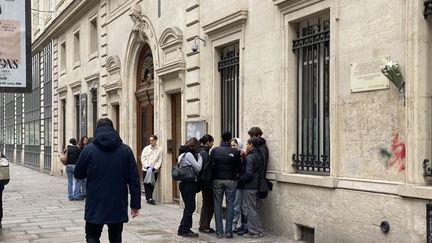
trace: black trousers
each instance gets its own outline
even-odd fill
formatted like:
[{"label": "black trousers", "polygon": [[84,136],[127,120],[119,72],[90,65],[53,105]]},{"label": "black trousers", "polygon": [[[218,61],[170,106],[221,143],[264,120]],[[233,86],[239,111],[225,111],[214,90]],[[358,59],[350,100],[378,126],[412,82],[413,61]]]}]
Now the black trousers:
[{"label": "black trousers", "polygon": [[[144,184],[145,196],[147,201],[151,199],[153,199],[153,192],[155,187],[153,185],[149,184]],[[155,182],[157,181],[158,176],[158,172],[154,172]],[[146,175],[146,171],[143,171],[143,181]]]},{"label": "black trousers", "polygon": [[179,226],[178,231],[180,233],[185,233],[189,231],[192,227],[192,216],[196,208],[196,204],[195,200],[197,187],[197,182],[180,182],[180,190],[185,206],[183,213],[183,216]]},{"label": "black trousers", "polygon": [[[95,224],[87,222],[86,223],[85,228],[86,238],[86,242],[89,243],[100,243],[100,238],[104,224]],[[118,243],[122,242],[122,237],[123,223],[118,223],[120,224],[107,224],[108,226],[108,234],[110,243]]]},{"label": "black trousers", "polygon": [[3,207],[2,198],[3,190],[0,190],[0,223],[1,223],[3,216]]},{"label": "black trousers", "polygon": [[199,228],[202,229],[206,229],[210,228],[210,224],[213,217],[214,211],[214,209],[213,188],[211,184],[205,184],[203,185],[202,192],[202,206],[200,215]]}]

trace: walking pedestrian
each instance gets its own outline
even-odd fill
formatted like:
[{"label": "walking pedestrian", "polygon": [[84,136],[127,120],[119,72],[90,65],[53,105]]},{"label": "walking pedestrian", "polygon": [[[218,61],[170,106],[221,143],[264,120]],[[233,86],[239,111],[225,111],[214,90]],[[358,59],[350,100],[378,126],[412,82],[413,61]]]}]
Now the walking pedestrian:
[{"label": "walking pedestrian", "polygon": [[[6,183],[8,182],[3,183],[3,180],[0,180],[0,229],[2,229],[3,210],[3,201],[2,197],[5,186],[5,183],[8,184]],[[2,163],[2,165],[6,165],[9,166],[8,163],[9,163],[6,159],[5,155],[2,152],[0,155],[0,163]]]},{"label": "walking pedestrian", "polygon": [[181,167],[191,166],[196,174],[195,179],[190,181],[181,181],[179,186],[182,198],[185,206],[183,212],[183,216],[180,223],[178,230],[178,235],[185,237],[198,237],[199,235],[191,230],[192,226],[192,216],[196,208],[196,204],[197,178],[197,174],[201,171],[203,159],[199,153],[199,149],[200,145],[198,140],[194,137],[186,141],[185,145],[179,148],[179,154],[178,160]]},{"label": "walking pedestrian", "polygon": [[258,198],[257,195],[260,177],[259,177],[260,163],[261,157],[260,153],[258,149],[259,143],[259,137],[253,137],[248,139],[247,144],[247,151],[246,165],[244,173],[239,177],[238,183],[239,187],[243,190],[243,194],[242,209],[245,216],[247,220],[247,229],[249,233],[243,235],[243,237],[248,238],[257,238],[263,236],[263,229],[257,209],[257,202]]},{"label": "walking pedestrian", "polygon": [[233,238],[232,227],[234,206],[236,186],[236,178],[241,169],[240,152],[233,148],[231,148],[230,141],[232,138],[231,132],[224,132],[222,135],[222,141],[219,147],[213,149],[210,155],[210,162],[213,167],[212,176],[213,180],[214,202],[214,209],[216,228],[216,233],[218,238],[222,238],[224,234],[222,215],[222,202],[224,194],[226,198],[226,214],[225,237],[228,238]]},{"label": "walking pedestrian", "polygon": [[123,224],[128,222],[128,191],[130,194],[130,198],[131,217],[138,217],[141,206],[141,199],[140,182],[134,155],[130,147],[123,143],[117,132],[114,130],[112,121],[107,118],[103,118],[97,121],[94,142],[88,145],[82,152],[75,169],[75,177],[80,179],[87,178],[87,196],[85,206],[85,214],[84,218],[86,222],[85,229],[87,243],[94,242],[99,243],[102,230],[104,223],[108,225],[109,242],[121,242],[122,238]]},{"label": "walking pedestrian", "polygon": [[77,147],[77,142],[75,138],[70,138],[69,143],[66,148],[67,152],[67,159],[66,170],[68,181],[68,197],[69,201],[78,200],[84,200],[81,196],[81,180],[75,178],[75,187],[73,186],[74,178],[74,172],[77,162],[78,158],[80,154],[80,150],[78,146]]},{"label": "walking pedestrian", "polygon": [[[158,176],[160,167],[162,163],[162,148],[157,145],[158,137],[155,135],[151,135],[149,138],[149,142],[150,144],[145,147],[142,151],[141,156],[142,167],[143,173],[143,181],[147,174],[148,173],[154,173],[154,180],[157,181]],[[155,188],[154,184],[148,183],[144,183],[146,202],[149,204],[155,204],[153,197],[154,188]]]},{"label": "walking pedestrian", "polygon": [[4,189],[5,188],[3,183],[0,182],[0,229],[2,228],[2,224],[3,212],[3,202],[2,197]]},{"label": "walking pedestrian", "polygon": [[[214,142],[214,138],[210,135],[206,134],[199,140],[201,145],[200,150],[200,154],[203,160],[202,170],[199,178],[198,179],[198,185],[202,190],[202,205],[200,215],[199,228],[199,232],[206,233],[215,233],[214,229],[209,226],[213,217],[214,211],[214,205],[213,190],[211,180],[211,166],[209,166],[209,151],[213,146]],[[209,171],[209,173],[205,173],[205,171]]]},{"label": "walking pedestrian", "polygon": [[[82,138],[81,136],[80,143],[79,141],[78,146],[80,148],[81,152],[88,143],[89,145],[89,140],[87,136],[83,136]],[[81,186],[81,197],[84,198],[86,197],[86,188],[87,180],[85,177],[84,179],[80,180]]]}]

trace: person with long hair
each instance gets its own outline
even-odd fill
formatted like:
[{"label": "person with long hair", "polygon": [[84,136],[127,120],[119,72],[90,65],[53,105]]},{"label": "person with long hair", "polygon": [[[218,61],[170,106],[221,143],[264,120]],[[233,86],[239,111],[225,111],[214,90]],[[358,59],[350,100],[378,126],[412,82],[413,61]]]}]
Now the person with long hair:
[{"label": "person with long hair", "polygon": [[[86,136],[82,136],[79,143],[78,142],[78,146],[82,152],[83,148],[90,143],[89,140],[90,139]],[[86,198],[86,193],[87,179],[85,178],[81,180],[80,179],[81,189],[81,196],[82,198]]]},{"label": "person with long hair", "polygon": [[196,175],[194,180],[190,181],[181,181],[179,186],[180,188],[181,195],[185,205],[182,218],[178,230],[178,235],[185,237],[198,237],[199,235],[191,230],[192,226],[192,216],[196,208],[196,197],[198,173],[201,171],[203,159],[199,153],[200,144],[198,140],[194,137],[186,141],[186,144],[179,148],[179,154],[178,160],[181,167],[188,166],[192,166],[193,169]]},{"label": "person with long hair", "polygon": [[75,138],[71,138],[68,145],[67,146],[67,158],[66,170],[68,181],[68,198],[70,201],[77,200],[84,200],[81,196],[81,182],[82,180],[75,178],[75,189],[73,186],[74,178],[73,174],[80,154],[80,150],[78,146],[77,147],[77,142]]}]

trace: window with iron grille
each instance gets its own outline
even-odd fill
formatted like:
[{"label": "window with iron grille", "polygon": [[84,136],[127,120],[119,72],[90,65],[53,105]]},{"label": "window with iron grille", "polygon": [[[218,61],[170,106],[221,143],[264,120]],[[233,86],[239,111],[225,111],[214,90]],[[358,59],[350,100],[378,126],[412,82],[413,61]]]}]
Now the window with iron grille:
[{"label": "window with iron grille", "polygon": [[52,123],[51,125],[52,119],[52,44],[50,43],[43,49],[44,60],[43,64],[44,82],[43,90],[44,96],[44,108],[43,106],[44,112],[44,167],[45,171],[49,172],[51,170],[52,162],[51,150],[52,142],[51,135],[52,137]]},{"label": "window with iron grille", "polygon": [[25,145],[40,145],[40,126],[41,104],[40,81],[40,57],[39,52],[33,56],[32,61],[32,93],[26,93],[24,99],[24,108],[25,112],[24,116],[25,126]]},{"label": "window with iron grille", "polygon": [[218,70],[220,74],[221,80],[221,126],[222,132],[226,131],[230,131],[234,137],[239,137],[239,42],[231,45],[224,47],[220,50],[220,60],[218,63]]},{"label": "window with iron grille", "polygon": [[13,93],[9,93],[5,94],[5,144],[13,145],[14,144],[15,126],[15,94]]},{"label": "window with iron grille", "polygon": [[40,53],[36,53],[32,58],[32,92],[24,94],[24,139],[25,146],[24,153],[24,166],[31,167],[37,169],[39,168],[40,160],[40,130],[41,108],[41,100],[40,77],[41,72],[40,61]]},{"label": "window with iron grille", "polygon": [[23,116],[23,94],[17,94],[16,101],[16,144],[19,145],[23,145],[22,136],[23,120],[22,122]]},{"label": "window with iron grille", "polygon": [[44,63],[43,67],[44,71],[44,85],[43,89],[44,93],[44,115],[45,119],[44,122],[45,126],[44,130],[45,146],[51,146],[51,136],[52,130],[51,132],[52,109],[52,54],[51,43],[44,48]]},{"label": "window with iron grille", "polygon": [[296,152],[293,156],[293,166],[296,171],[301,172],[317,172],[326,174],[330,172],[330,145],[329,122],[329,56],[330,24],[328,18],[315,18],[299,24],[298,27],[298,38],[293,41],[293,50],[297,58],[297,123],[296,121],[297,131]]}]

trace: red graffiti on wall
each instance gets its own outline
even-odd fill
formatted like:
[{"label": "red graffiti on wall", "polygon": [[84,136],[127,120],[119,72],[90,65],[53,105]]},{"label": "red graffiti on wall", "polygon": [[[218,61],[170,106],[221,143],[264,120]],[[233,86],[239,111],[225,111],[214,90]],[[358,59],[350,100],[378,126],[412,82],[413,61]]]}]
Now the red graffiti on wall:
[{"label": "red graffiti on wall", "polygon": [[388,168],[393,167],[399,168],[399,172],[404,171],[405,169],[405,160],[404,162],[406,155],[406,147],[404,143],[400,141],[399,136],[399,134],[396,134],[392,140],[392,143],[390,147],[391,156],[388,160]]}]

